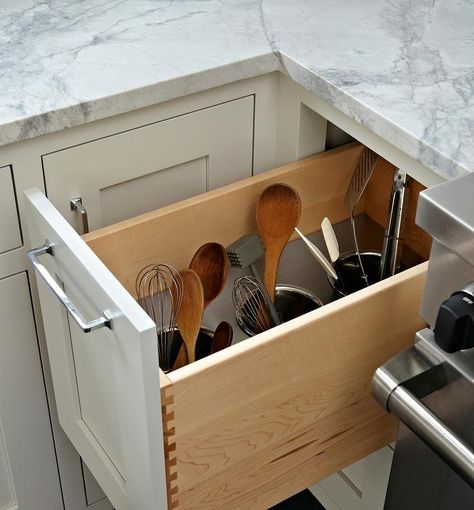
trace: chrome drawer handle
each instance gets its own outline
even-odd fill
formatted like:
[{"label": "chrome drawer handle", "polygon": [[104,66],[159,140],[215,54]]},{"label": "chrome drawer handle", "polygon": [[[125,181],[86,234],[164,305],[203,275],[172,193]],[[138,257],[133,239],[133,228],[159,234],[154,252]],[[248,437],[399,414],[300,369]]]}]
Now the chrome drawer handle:
[{"label": "chrome drawer handle", "polygon": [[103,327],[112,328],[110,315],[106,310],[100,317],[89,322],[87,322],[72,301],[68,297],[54,278],[48,271],[44,265],[39,261],[38,257],[42,255],[47,254],[54,256],[53,250],[53,246],[47,239],[43,246],[29,250],[27,254],[32,263],[35,270],[50,288],[85,334]]},{"label": "chrome drawer handle", "polygon": [[70,199],[70,207],[72,211],[76,211],[81,217],[82,223],[83,235],[89,233],[88,216],[87,210],[84,207],[82,201],[82,197],[78,197],[76,198]]}]

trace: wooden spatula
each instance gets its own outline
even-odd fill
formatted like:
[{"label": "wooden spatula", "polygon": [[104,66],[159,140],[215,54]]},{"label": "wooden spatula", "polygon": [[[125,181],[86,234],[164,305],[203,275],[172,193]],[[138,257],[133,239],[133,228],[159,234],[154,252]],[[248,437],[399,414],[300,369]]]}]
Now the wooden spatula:
[{"label": "wooden spatula", "polygon": [[290,186],[283,184],[275,184],[266,188],[260,195],[257,202],[256,214],[257,224],[260,236],[265,249],[265,263],[263,281],[268,291],[270,297],[274,302],[275,289],[277,272],[280,258],[283,250],[298,224],[301,213],[301,201],[297,192]]},{"label": "wooden spatula", "polygon": [[183,293],[181,305],[177,317],[177,325],[187,351],[189,364],[195,361],[195,355],[196,341],[200,330],[204,307],[204,301],[203,288],[199,276],[192,269],[185,269],[180,272],[183,284]]},{"label": "wooden spatula", "polygon": [[222,291],[226,282],[229,270],[229,261],[225,248],[219,243],[212,242],[205,244],[198,249],[192,259],[189,267],[196,272],[200,279],[203,287],[204,297],[204,308],[206,308]]}]

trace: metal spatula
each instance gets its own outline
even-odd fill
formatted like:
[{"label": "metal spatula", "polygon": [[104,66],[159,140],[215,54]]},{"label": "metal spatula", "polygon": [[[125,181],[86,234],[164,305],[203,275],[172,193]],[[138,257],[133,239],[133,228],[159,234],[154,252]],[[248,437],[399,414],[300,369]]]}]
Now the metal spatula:
[{"label": "metal spatula", "polygon": [[363,278],[367,286],[369,285],[368,279],[364,269],[360,255],[355,224],[354,215],[355,208],[366,188],[370,178],[374,170],[379,157],[377,154],[367,147],[364,147],[357,162],[345,196],[345,204],[351,215],[351,223],[356,253],[357,254]]}]

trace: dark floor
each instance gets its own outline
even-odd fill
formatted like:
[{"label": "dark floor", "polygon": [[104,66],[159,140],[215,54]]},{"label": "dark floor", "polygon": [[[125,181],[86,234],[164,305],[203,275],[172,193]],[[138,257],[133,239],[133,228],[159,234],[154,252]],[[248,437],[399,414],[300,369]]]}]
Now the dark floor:
[{"label": "dark floor", "polygon": [[274,506],[268,510],[326,510],[313,495],[309,490],[305,490]]}]

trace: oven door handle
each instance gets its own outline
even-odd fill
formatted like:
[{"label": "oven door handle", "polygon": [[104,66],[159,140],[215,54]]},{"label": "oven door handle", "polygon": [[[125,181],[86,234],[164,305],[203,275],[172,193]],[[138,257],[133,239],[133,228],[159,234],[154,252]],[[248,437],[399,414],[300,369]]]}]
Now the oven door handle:
[{"label": "oven door handle", "polygon": [[372,383],[373,394],[377,401],[410,429],[447,464],[474,489],[474,450],[467,443],[448,427],[416,396],[402,384],[436,366],[432,361],[422,357],[416,349],[412,347],[397,356],[379,368],[375,373]]},{"label": "oven door handle", "polygon": [[474,453],[470,446],[451,430],[428,408],[415,396],[408,390],[402,386],[398,386],[392,393],[388,402],[388,409],[396,416],[434,451],[474,489]]}]

